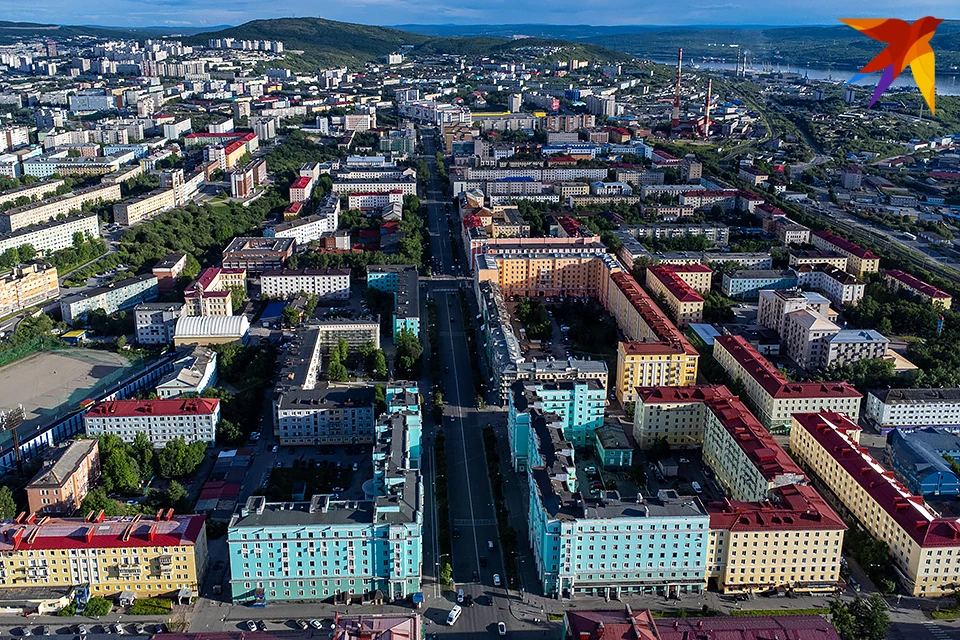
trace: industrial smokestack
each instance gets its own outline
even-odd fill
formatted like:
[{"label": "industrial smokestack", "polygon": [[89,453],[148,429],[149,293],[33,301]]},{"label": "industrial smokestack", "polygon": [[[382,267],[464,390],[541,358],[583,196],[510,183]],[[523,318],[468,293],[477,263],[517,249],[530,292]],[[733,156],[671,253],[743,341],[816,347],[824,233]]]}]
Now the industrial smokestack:
[{"label": "industrial smokestack", "polygon": [[671,121],[671,130],[675,131],[679,129],[681,80],[682,68],[682,47],[678,49],[678,56],[677,71],[674,102]]},{"label": "industrial smokestack", "polygon": [[705,111],[704,121],[703,136],[706,140],[709,136],[711,105],[712,89],[712,78],[708,79],[708,83],[705,106],[704,113]]},{"label": "industrial smokestack", "polygon": [[735,77],[740,77],[741,54],[741,50],[739,46],[737,49],[737,60],[735,72]]}]

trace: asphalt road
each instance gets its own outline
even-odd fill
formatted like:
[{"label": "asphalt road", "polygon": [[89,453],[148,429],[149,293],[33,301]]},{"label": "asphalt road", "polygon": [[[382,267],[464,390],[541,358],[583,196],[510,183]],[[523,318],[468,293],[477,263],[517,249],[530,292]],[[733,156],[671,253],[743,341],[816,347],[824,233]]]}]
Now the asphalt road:
[{"label": "asphalt road", "polygon": [[[431,355],[438,358],[446,373],[443,392],[447,405],[442,428],[445,434],[451,526],[459,531],[459,536],[452,541],[454,583],[467,594],[492,604],[467,607],[454,627],[458,633],[496,632],[496,622],[503,621],[509,625],[508,598],[513,597],[502,587],[495,587],[493,577],[497,573],[505,583],[496,517],[489,478],[487,474],[482,434],[484,423],[475,407],[475,395],[467,343],[464,332],[464,321],[455,282],[439,279],[430,284],[436,304],[440,338],[440,353]],[[427,206],[432,252],[438,263],[438,274],[452,275],[454,243],[448,233],[445,204],[451,201],[442,195],[436,175],[436,146],[429,132],[423,132],[424,149],[431,176],[424,199]],[[495,550],[490,551],[488,545],[492,540]],[[480,580],[474,582],[475,572]]]}]

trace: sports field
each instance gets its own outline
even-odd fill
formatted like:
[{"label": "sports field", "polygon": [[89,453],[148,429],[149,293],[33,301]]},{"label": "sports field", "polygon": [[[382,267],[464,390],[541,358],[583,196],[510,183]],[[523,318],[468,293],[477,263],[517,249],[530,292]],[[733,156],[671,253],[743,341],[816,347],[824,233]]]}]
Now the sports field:
[{"label": "sports field", "polygon": [[25,411],[25,423],[43,424],[58,414],[72,411],[98,387],[111,384],[123,376],[131,366],[127,359],[114,353],[83,349],[37,353],[15,362],[0,369],[0,411],[9,411],[22,403]]}]

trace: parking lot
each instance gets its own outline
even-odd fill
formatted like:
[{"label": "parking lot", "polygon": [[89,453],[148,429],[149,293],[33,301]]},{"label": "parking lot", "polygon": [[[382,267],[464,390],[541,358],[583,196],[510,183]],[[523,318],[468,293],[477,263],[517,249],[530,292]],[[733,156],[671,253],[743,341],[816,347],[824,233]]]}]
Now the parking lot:
[{"label": "parking lot", "polygon": [[[304,499],[308,500],[311,495],[323,493],[332,493],[343,499],[359,500],[364,498],[363,482],[372,477],[372,464],[369,445],[319,445],[321,446],[277,447],[275,467],[271,470],[264,488],[270,500],[290,500],[293,493],[299,488],[304,491]],[[298,487],[301,482],[304,486]]]},{"label": "parking lot", "polygon": [[24,637],[41,636],[65,636],[77,638],[84,638],[96,636],[110,635],[148,636],[158,633],[164,633],[168,629],[161,623],[128,623],[124,624],[118,623],[63,625],[54,624],[48,625],[24,625],[0,630],[0,636]]}]

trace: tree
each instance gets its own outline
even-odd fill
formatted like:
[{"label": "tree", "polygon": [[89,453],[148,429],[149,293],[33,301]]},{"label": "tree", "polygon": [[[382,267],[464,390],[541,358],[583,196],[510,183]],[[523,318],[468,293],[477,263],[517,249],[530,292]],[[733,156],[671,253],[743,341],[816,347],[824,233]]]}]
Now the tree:
[{"label": "tree", "polygon": [[0,519],[7,520],[13,519],[17,513],[17,508],[11,489],[5,484],[0,490]]},{"label": "tree", "polygon": [[187,256],[184,268],[181,272],[180,276],[186,280],[192,280],[198,277],[201,269],[201,266],[196,257],[188,253]]},{"label": "tree", "polygon": [[373,356],[373,362],[372,369],[375,376],[379,379],[386,379],[388,374],[386,359],[383,351],[378,349],[375,352]]},{"label": "tree", "polygon": [[299,325],[302,319],[300,311],[291,305],[286,305],[282,311],[282,318],[285,326],[290,327],[295,327]]},{"label": "tree", "polygon": [[178,437],[168,442],[158,455],[158,463],[160,475],[165,478],[181,477],[192,473],[202,463],[206,450],[206,443],[199,441],[187,445],[183,438]]},{"label": "tree", "polygon": [[339,358],[341,362],[346,362],[348,358],[349,354],[349,345],[346,339],[342,338],[338,338],[337,349],[339,354]]},{"label": "tree", "polygon": [[90,597],[85,606],[84,605],[83,615],[90,617],[100,617],[109,614],[112,608],[112,603],[107,599],[100,597]]},{"label": "tree", "polygon": [[118,516],[126,514],[126,507],[108,496],[107,491],[104,487],[96,487],[89,492],[82,502],[80,511],[84,516],[91,511],[97,513],[102,509],[106,516]]},{"label": "tree", "polygon": [[231,298],[232,310],[235,315],[242,308],[247,297],[244,287],[234,285],[227,287],[231,293]]},{"label": "tree", "polygon": [[152,473],[155,455],[154,448],[152,443],[144,432],[139,432],[131,445],[132,453],[143,473]]},{"label": "tree", "polygon": [[189,510],[189,503],[187,491],[180,483],[175,480],[171,480],[167,492],[167,499],[176,511],[181,512],[185,512]]},{"label": "tree", "polygon": [[858,598],[849,604],[845,604],[839,601],[833,601],[829,607],[831,621],[837,630],[841,640],[884,640],[887,636],[889,621],[886,604],[879,594],[874,593],[868,600]]},{"label": "tree", "polygon": [[29,244],[25,244],[20,246],[18,251],[21,262],[25,262],[31,260],[36,256],[37,252],[33,245]]},{"label": "tree", "polygon": [[243,434],[239,427],[234,423],[228,420],[221,420],[217,430],[217,443],[221,445],[226,445],[240,443],[243,439]]},{"label": "tree", "polygon": [[348,372],[345,366],[340,360],[339,349],[332,349],[330,353],[327,373],[329,381],[338,382],[342,382],[348,380]]},{"label": "tree", "polygon": [[395,344],[397,352],[397,361],[401,369],[410,371],[422,356],[423,350],[422,346],[417,336],[411,330],[404,328],[395,336]]}]

